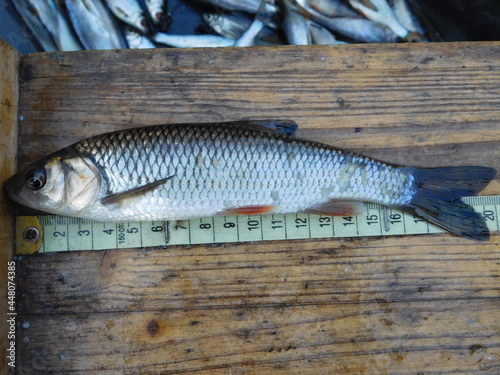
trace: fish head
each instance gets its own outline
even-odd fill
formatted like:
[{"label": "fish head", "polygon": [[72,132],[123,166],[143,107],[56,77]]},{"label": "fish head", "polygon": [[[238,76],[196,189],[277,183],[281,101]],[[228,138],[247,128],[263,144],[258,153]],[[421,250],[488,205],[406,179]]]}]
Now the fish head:
[{"label": "fish head", "polygon": [[101,178],[97,168],[89,159],[78,156],[63,155],[59,153],[40,160],[14,175],[5,182],[5,188],[10,198],[23,205],[46,212],[68,216],[77,216],[83,210],[93,205],[99,200],[101,185]]}]

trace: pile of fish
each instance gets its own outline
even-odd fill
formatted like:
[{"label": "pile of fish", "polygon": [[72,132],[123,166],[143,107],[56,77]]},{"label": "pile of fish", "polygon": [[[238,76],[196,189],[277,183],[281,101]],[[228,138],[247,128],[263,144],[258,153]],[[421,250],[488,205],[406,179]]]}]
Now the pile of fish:
[{"label": "pile of fish", "polygon": [[427,41],[429,37],[429,27],[424,28],[413,12],[418,9],[412,0],[207,0],[183,1],[198,8],[209,30],[206,34],[188,35],[175,35],[167,33],[171,20],[166,8],[166,0],[13,0],[15,6],[46,51],[94,49],[147,48],[165,47],[216,47],[288,44],[293,45],[322,44],[368,43]]}]

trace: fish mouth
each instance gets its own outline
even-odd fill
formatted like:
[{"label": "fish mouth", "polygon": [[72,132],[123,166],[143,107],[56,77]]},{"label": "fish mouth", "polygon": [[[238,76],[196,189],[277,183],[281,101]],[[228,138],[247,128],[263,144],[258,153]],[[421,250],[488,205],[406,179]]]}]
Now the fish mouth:
[{"label": "fish mouth", "polygon": [[7,194],[8,197],[14,201],[21,204],[25,204],[23,200],[19,197],[19,193],[23,190],[24,186],[24,185],[21,181],[21,173],[17,173],[9,178],[9,179],[5,181],[4,185],[4,189]]}]

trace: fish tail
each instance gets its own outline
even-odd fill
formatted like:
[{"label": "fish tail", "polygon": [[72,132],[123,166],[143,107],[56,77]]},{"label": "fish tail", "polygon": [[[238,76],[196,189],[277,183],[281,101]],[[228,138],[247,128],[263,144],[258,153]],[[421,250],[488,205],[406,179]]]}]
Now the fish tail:
[{"label": "fish tail", "polygon": [[409,206],[413,208],[418,215],[439,226],[459,236],[470,239],[485,241],[489,239],[489,231],[483,217],[470,206],[462,201],[462,197],[475,195],[486,187],[495,176],[496,172],[495,168],[476,166],[465,166],[461,167],[448,167],[432,169],[422,169],[412,168],[411,173],[414,179],[414,184],[416,191]]}]

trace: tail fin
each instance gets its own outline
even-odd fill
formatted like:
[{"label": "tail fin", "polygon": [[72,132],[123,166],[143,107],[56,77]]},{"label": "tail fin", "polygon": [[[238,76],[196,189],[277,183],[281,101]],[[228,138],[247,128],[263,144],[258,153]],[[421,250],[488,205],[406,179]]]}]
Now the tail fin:
[{"label": "tail fin", "polygon": [[415,211],[419,215],[431,222],[457,235],[471,239],[484,241],[489,239],[489,231],[483,218],[470,206],[464,203],[461,198],[465,196],[472,196],[484,189],[495,176],[496,172],[495,168],[472,166],[450,167],[431,169],[413,169],[411,173],[415,180],[416,192],[413,197],[410,205]]}]

